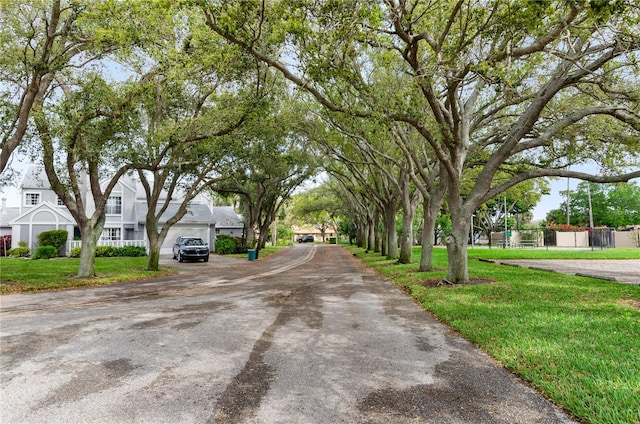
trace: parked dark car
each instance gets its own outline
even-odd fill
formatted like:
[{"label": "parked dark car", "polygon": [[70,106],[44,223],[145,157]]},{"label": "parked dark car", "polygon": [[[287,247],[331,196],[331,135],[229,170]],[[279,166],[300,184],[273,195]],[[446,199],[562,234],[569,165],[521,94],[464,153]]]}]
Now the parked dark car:
[{"label": "parked dark car", "polygon": [[197,260],[201,259],[205,262],[208,262],[210,253],[208,244],[198,237],[178,237],[173,247],[173,259],[177,259],[180,263],[186,260]]},{"label": "parked dark car", "polygon": [[298,240],[299,243],[314,242],[314,236],[312,235],[307,235],[300,237]]}]

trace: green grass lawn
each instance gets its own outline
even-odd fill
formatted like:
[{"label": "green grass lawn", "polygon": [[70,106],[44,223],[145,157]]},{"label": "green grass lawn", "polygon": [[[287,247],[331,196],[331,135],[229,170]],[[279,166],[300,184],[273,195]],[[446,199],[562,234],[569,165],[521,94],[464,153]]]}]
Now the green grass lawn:
[{"label": "green grass lawn", "polygon": [[97,278],[76,278],[79,266],[79,258],[62,258],[47,260],[35,260],[20,258],[0,258],[0,293],[5,294],[10,293],[59,289],[109,284],[127,281],[149,279],[169,275],[177,272],[169,268],[163,267],[157,272],[148,271],[144,270],[148,262],[148,257],[96,257],[95,266]]},{"label": "green grass lawn", "polygon": [[[434,264],[438,270],[427,273],[417,273],[417,264],[398,265],[375,254],[352,248],[355,254],[403,288],[427,309],[537,388],[555,402],[583,421],[590,423],[640,423],[640,287],[587,278],[514,267],[507,267],[475,260],[480,257],[488,259],[571,259],[639,258],[639,249],[610,249],[603,251],[538,251],[522,249],[474,249],[469,251],[469,272],[471,278],[488,279],[491,283],[432,288],[424,287],[424,282],[446,276],[446,250],[435,249]],[[419,249],[414,252],[414,261],[419,261]]]},{"label": "green grass lawn", "polygon": [[[120,282],[141,280],[162,277],[179,272],[169,267],[160,267],[160,271],[156,272],[146,271],[148,257],[98,257],[95,264],[97,278],[76,278],[79,265],[79,258],[59,258],[48,260],[35,260],[20,258],[0,258],[0,294],[74,288],[80,287],[111,284]],[[269,246],[261,250],[259,260],[286,247],[276,247]],[[231,256],[247,258],[247,254],[245,253]]]},{"label": "green grass lawn", "polygon": [[[469,258],[502,259],[640,259],[640,248],[622,248],[600,249],[588,250],[590,249],[562,249],[558,248],[540,249],[529,249],[525,248],[519,249],[510,249],[477,247],[468,249]],[[419,249],[417,255],[419,259]]]}]

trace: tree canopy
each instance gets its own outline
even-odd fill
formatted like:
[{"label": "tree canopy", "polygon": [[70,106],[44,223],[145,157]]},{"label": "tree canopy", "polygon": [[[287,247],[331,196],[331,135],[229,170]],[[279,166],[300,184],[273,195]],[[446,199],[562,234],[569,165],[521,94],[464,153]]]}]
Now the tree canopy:
[{"label": "tree canopy", "polygon": [[[591,226],[590,215],[591,211],[594,226],[605,226],[615,228],[640,225],[640,187],[635,181],[627,184],[597,184],[586,182],[580,182],[575,190],[571,190],[569,203],[570,217],[570,225],[585,227]],[[557,209],[550,211],[546,218],[548,225],[557,224],[566,224],[566,202]]]},{"label": "tree canopy", "polygon": [[[640,62],[640,4],[631,0],[598,1],[568,0],[407,0],[333,0],[329,2],[278,0],[151,2],[41,0],[29,2],[2,1],[0,73],[2,149],[0,171],[4,168],[35,122],[50,170],[66,168],[66,176],[49,174],[53,186],[71,209],[78,198],[69,195],[74,175],[82,169],[94,181],[100,173],[139,170],[141,178],[151,172],[159,185],[148,194],[180,184],[201,189],[224,173],[222,163],[234,172],[216,187],[223,193],[241,194],[251,235],[255,226],[262,238],[285,198],[323,162],[311,153],[309,140],[322,149],[328,169],[359,215],[359,239],[377,247],[379,220],[383,226],[382,248],[390,257],[411,260],[411,224],[418,202],[423,201],[423,270],[429,269],[428,257],[438,212],[444,204],[451,218],[451,231],[445,239],[449,257],[448,281],[463,282],[468,279],[466,245],[472,216],[499,195],[517,198],[512,193],[540,177],[570,177],[598,183],[625,182],[640,175]],[[596,160],[603,172],[577,172],[570,166]],[[400,208],[404,217],[401,250],[397,256],[396,217]],[[127,70],[122,81],[108,80],[106,70],[114,64]],[[108,192],[95,189],[94,200],[99,207]],[[234,133],[222,143],[213,138]]]},{"label": "tree canopy", "polygon": [[[637,163],[638,137],[616,138],[597,130],[605,125],[617,128],[614,134],[638,134],[638,66],[635,53],[640,49],[639,5],[625,0],[610,2],[502,0],[481,3],[469,0],[397,1],[336,1],[329,3],[283,0],[269,3],[250,1],[237,8],[234,2],[200,2],[209,28],[281,72],[290,81],[311,94],[328,110],[363,118],[377,116],[416,129],[444,171],[440,183],[446,187],[446,199],[453,224],[447,243],[449,258],[448,280],[467,281],[466,244],[471,215],[481,204],[523,181],[544,176],[568,176],[596,182],[626,181],[640,175],[640,170],[624,174],[595,175],[569,170],[568,165],[581,162],[592,154],[582,146],[597,146],[602,158],[627,161],[630,154]],[[462,189],[466,170],[478,168],[477,177],[467,192]],[[379,85],[378,72],[387,75],[383,86]],[[496,179],[496,175],[512,175],[509,179]]]}]

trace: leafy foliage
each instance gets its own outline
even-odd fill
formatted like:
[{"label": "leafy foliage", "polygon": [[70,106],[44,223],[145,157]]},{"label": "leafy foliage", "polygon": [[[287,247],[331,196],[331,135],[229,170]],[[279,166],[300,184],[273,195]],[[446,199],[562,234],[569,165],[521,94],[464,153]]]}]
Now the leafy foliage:
[{"label": "leafy foliage", "polygon": [[130,257],[139,257],[146,256],[146,251],[144,247],[140,246],[122,246],[118,248],[115,256]]},{"label": "leafy foliage", "polygon": [[[95,256],[98,257],[141,257],[146,256],[146,248],[139,246],[123,246],[119,247],[107,246],[97,246]],[[76,246],[69,254],[70,257],[75,258],[79,258],[81,254],[81,248]]]},{"label": "leafy foliage", "polygon": [[12,241],[12,236],[10,235],[3,235],[5,236],[0,236],[0,256],[4,256],[7,255],[7,251],[10,249]]},{"label": "leafy foliage", "polygon": [[58,252],[58,248],[50,245],[41,245],[36,248],[35,253],[30,257],[33,259],[49,259],[57,256]]},{"label": "leafy foliage", "polygon": [[215,247],[215,252],[222,255],[235,253],[236,248],[236,244],[234,236],[224,234],[220,234],[216,236]]},{"label": "leafy foliage", "polygon": [[64,230],[51,230],[42,232],[38,236],[38,242],[39,246],[52,246],[59,250],[63,248],[66,244],[68,235],[68,231]]},{"label": "leafy foliage", "polygon": [[[449,279],[454,282],[469,279],[465,248],[472,215],[480,205],[524,181],[546,176],[570,176],[596,182],[626,181],[640,174],[636,170],[623,175],[618,167],[638,162],[639,138],[637,53],[640,49],[637,25],[640,20],[640,7],[633,1],[498,0],[489,2],[437,0],[426,2],[342,0],[327,2],[301,2],[294,0],[277,0],[268,3],[251,0],[239,6],[230,1],[201,4],[208,27],[275,69],[314,98],[332,114],[339,112],[358,119],[378,119],[393,123],[398,130],[410,127],[422,138],[420,143],[405,143],[403,147],[417,171],[437,171],[424,181],[426,188],[442,186],[442,190],[429,190],[434,199],[445,190],[452,226],[446,245],[450,254]],[[567,168],[594,157],[611,171],[605,175],[581,174]],[[385,231],[391,234],[396,223],[385,222]],[[376,151],[375,158],[383,157],[389,150]],[[355,180],[366,181],[361,176],[345,172]]]},{"label": "leafy foliage", "polygon": [[29,256],[31,250],[27,247],[14,247],[16,248],[9,249],[7,253],[8,253],[9,256],[16,257],[25,257]]},{"label": "leafy foliage", "polygon": [[[594,226],[606,226],[615,228],[640,224],[640,187],[636,182],[613,184],[597,184],[586,182],[580,182],[575,191],[571,191],[569,204],[570,216],[570,224],[576,226],[589,227],[590,223],[589,214],[589,197],[591,197],[591,207]],[[566,223],[566,201],[560,208],[550,211],[547,215],[546,219],[548,223]]]}]

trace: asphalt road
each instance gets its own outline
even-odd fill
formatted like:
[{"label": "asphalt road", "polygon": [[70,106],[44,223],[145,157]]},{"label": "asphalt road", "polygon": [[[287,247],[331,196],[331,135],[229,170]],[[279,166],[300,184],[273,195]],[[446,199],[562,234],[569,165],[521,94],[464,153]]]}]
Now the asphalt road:
[{"label": "asphalt road", "polygon": [[212,257],[209,263],[172,263],[182,270],[181,276],[158,280],[76,290],[3,296],[0,300],[0,421],[4,423],[470,423],[572,423],[561,410],[439,322],[375,272],[367,269],[340,246],[299,245],[257,261]]}]

